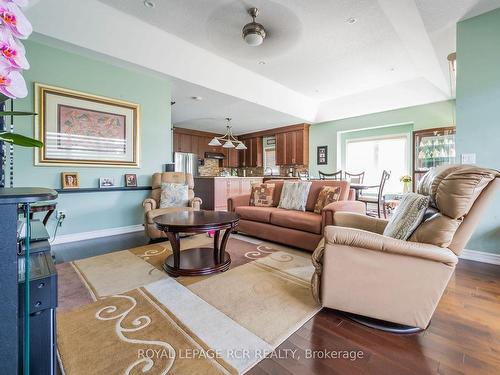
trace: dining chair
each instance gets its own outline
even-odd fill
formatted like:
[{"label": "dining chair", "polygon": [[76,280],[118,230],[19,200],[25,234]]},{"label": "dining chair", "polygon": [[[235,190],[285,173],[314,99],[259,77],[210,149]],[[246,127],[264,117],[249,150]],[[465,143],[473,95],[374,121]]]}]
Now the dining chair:
[{"label": "dining chair", "polygon": [[319,171],[319,176],[321,180],[341,180],[342,178],[342,170],[340,170],[334,173],[326,173]]},{"label": "dining chair", "polygon": [[[384,170],[382,173],[380,184],[378,189],[378,193],[376,197],[374,196],[360,195],[358,199],[359,201],[364,202],[368,209],[368,204],[377,204],[377,214],[380,219],[382,211],[385,219],[387,217],[386,206],[384,197],[383,193],[385,184],[390,177],[391,173],[392,172]],[[370,213],[367,209],[367,216],[376,216]]]},{"label": "dining chair", "polygon": [[357,174],[354,174],[346,172],[344,172],[344,179],[350,182],[351,183],[362,184],[364,180],[365,171]]}]

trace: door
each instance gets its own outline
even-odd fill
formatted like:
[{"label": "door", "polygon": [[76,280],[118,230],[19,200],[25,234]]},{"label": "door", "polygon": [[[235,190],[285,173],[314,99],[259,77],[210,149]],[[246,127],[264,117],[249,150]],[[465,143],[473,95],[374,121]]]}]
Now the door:
[{"label": "door", "polygon": [[286,144],[286,139],[285,134],[287,133],[279,133],[275,135],[276,141],[276,165],[285,165]]},{"label": "door", "polygon": [[296,132],[292,131],[293,132],[289,132],[285,133],[285,164],[288,165],[293,165],[295,164],[296,154],[296,142],[297,144],[296,136]]},{"label": "door", "polygon": [[262,137],[256,137],[251,139],[251,163],[253,167],[261,167],[262,165],[262,156],[263,152]]},{"label": "door", "polygon": [[293,163],[296,165],[302,165],[306,164],[304,158],[304,133],[301,129],[300,131],[295,131],[295,155]]},{"label": "door", "polygon": [[192,147],[191,143],[192,141],[192,136],[188,134],[182,134],[181,132],[180,137],[180,151],[183,152],[187,153],[191,153]]}]

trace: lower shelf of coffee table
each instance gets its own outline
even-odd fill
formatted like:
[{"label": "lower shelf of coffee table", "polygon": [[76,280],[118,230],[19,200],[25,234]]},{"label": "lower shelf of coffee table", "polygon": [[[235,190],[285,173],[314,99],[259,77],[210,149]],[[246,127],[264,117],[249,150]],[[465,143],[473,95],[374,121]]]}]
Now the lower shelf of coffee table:
[{"label": "lower shelf of coffee table", "polygon": [[195,276],[206,275],[219,272],[223,272],[229,269],[231,261],[229,254],[226,251],[223,261],[219,263],[214,254],[214,248],[204,247],[202,248],[197,248],[187,249],[180,252],[180,264],[179,268],[174,267],[174,258],[173,254],[166,258],[165,262],[163,265],[164,270],[171,276],[175,277],[180,276]]}]

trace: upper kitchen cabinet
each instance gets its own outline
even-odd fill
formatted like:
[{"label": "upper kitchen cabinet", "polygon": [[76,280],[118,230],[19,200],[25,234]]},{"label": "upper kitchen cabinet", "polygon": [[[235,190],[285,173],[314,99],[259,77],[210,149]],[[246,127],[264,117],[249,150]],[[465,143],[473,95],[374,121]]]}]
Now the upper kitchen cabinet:
[{"label": "upper kitchen cabinet", "polygon": [[240,156],[243,154],[243,150],[237,150],[234,148],[230,149],[226,148],[223,148],[222,151],[225,156],[225,158],[223,161],[223,166],[227,168],[237,168],[239,165]]},{"label": "upper kitchen cabinet", "polygon": [[263,151],[262,136],[253,136],[251,137],[241,137],[242,141],[247,148],[248,149],[240,151],[239,166],[244,167],[261,167],[263,158]]},{"label": "upper kitchen cabinet", "polygon": [[197,154],[200,159],[204,158],[205,152],[222,152],[222,148],[207,145],[216,134],[194,130],[181,128],[173,128],[173,148],[174,152],[184,152]]},{"label": "upper kitchen cabinet", "polygon": [[309,124],[301,124],[288,127],[275,129],[276,145],[276,165],[309,165]]}]

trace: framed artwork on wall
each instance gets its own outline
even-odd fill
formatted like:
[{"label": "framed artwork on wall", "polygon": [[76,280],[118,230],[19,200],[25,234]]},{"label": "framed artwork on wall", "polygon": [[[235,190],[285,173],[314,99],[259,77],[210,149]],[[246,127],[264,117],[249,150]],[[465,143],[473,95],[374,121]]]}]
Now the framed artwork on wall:
[{"label": "framed artwork on wall", "polygon": [[61,175],[61,184],[63,189],[75,189],[80,187],[79,173],[75,172],[62,172]]},{"label": "framed artwork on wall", "polygon": [[44,148],[35,149],[35,165],[63,165],[119,167],[139,167],[139,105],[132,103],[42,84],[35,82],[35,111],[40,115],[35,118],[35,136],[44,143]]},{"label": "framed artwork on wall", "polygon": [[115,187],[115,181],[113,177],[100,177],[99,180],[99,188],[108,188]]},{"label": "framed artwork on wall", "polygon": [[137,178],[136,174],[125,174],[125,186],[128,187],[137,187]]},{"label": "framed artwork on wall", "polygon": [[328,162],[327,157],[328,159],[328,154],[327,150],[328,146],[318,146],[317,149],[317,165],[326,165]]}]

